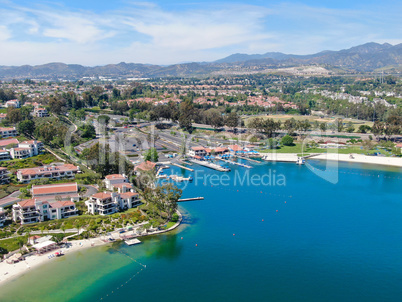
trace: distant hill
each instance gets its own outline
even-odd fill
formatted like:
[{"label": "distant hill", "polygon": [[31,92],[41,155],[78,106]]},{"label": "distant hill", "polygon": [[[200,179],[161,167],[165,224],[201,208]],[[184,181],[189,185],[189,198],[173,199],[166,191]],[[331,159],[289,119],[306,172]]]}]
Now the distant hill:
[{"label": "distant hill", "polygon": [[383,68],[402,70],[402,44],[392,45],[387,43],[381,44],[372,42],[339,51],[324,51],[309,55],[296,55],[277,52],[268,52],[264,54],[234,54],[214,62],[210,62],[177,64],[168,66],[128,63],[110,64],[102,66],[90,67],[74,64],[55,63],[33,66],[28,65],[18,66],[0,66],[0,79],[23,79],[27,78],[38,79],[64,79],[75,80],[84,77],[102,76],[115,78],[140,77],[179,77],[202,76],[219,73],[223,74],[233,72],[241,73],[254,72],[261,72],[267,69],[272,69],[310,65],[323,65],[349,71],[362,72],[368,72]]}]

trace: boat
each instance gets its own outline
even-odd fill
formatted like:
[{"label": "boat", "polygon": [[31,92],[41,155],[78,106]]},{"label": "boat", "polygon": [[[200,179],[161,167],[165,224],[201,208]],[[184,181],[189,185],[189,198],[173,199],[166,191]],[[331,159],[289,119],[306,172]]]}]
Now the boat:
[{"label": "boat", "polygon": [[296,162],[297,165],[304,165],[305,163],[305,159],[302,157],[298,157],[297,161]]}]

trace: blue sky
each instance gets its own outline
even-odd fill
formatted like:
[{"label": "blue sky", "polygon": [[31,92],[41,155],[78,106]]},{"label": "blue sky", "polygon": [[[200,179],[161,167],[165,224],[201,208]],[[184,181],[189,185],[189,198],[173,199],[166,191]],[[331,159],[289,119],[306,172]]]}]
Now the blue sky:
[{"label": "blue sky", "polygon": [[89,66],[123,62],[162,64],[171,64],[192,61],[213,61],[234,53],[263,53],[273,51],[297,54],[307,54],[327,50],[338,50],[369,42],[398,44],[402,42],[402,1],[341,0],[335,1],[322,0],[318,1],[266,1],[257,0],[211,1],[121,1],[88,0],[50,1],[0,0],[0,65],[42,64],[52,62],[76,63]]}]

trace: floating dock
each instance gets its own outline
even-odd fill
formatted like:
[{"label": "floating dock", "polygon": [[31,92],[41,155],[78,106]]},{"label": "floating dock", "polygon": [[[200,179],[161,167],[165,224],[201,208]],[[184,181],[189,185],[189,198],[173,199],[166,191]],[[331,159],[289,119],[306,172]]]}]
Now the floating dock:
[{"label": "floating dock", "polygon": [[179,199],[178,202],[184,202],[191,201],[200,200],[204,200],[204,197],[195,197],[193,198],[187,198]]},{"label": "floating dock", "polygon": [[139,244],[141,243],[141,241],[135,238],[136,239],[126,240],[125,239],[125,243],[129,246]]},{"label": "floating dock", "polygon": [[190,162],[203,166],[216,170],[222,172],[229,172],[230,170],[230,169],[222,167],[222,166],[208,162],[204,161],[201,161],[193,159],[189,159]]},{"label": "floating dock", "polygon": [[250,157],[245,157],[236,155],[236,157],[241,159],[246,160],[257,163],[261,163],[262,162],[254,159],[248,158]]}]

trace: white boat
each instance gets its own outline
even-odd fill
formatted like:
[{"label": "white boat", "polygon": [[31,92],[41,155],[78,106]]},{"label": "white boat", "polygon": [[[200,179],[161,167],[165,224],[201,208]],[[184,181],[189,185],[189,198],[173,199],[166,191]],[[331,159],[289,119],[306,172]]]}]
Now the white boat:
[{"label": "white boat", "polygon": [[305,159],[302,157],[298,157],[297,161],[296,162],[297,165],[304,165],[305,163]]}]

